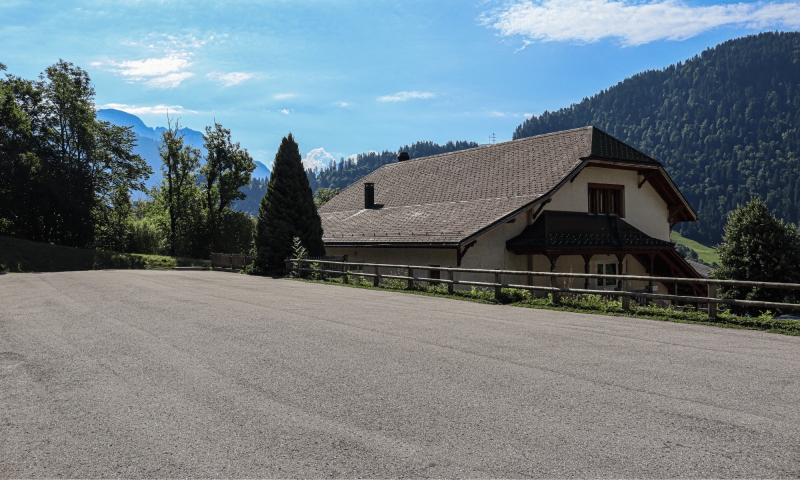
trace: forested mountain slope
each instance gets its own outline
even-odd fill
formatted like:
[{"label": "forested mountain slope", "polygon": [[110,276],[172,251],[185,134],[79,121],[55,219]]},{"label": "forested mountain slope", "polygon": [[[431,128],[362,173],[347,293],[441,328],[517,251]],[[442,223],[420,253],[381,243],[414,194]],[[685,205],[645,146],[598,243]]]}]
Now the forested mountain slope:
[{"label": "forested mountain slope", "polygon": [[728,212],[753,197],[761,198],[778,217],[798,224],[800,217],[800,32],[764,33],[725,42],[686,61],[661,70],[642,72],[577,104],[527,120],[514,133],[514,139],[590,125],[594,125],[663,162],[668,172],[700,216],[700,221],[680,224],[677,228],[683,235],[705,243],[715,244],[721,241],[722,230]]},{"label": "forested mountain slope", "polygon": [[401,151],[408,152],[411,159],[478,147],[480,145],[474,142],[462,141],[454,142],[450,141],[443,145],[428,141],[403,146],[396,152],[386,150],[380,153],[374,151],[357,155],[356,158],[341,159],[338,163],[331,161],[327,168],[306,170],[313,192],[320,188],[337,188],[342,189],[384,165],[397,162],[397,154]]}]

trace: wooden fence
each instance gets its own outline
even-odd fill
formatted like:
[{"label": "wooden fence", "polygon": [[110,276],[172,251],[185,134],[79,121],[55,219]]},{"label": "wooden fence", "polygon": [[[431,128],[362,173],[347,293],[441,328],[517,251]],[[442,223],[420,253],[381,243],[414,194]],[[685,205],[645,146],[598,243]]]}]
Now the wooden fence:
[{"label": "wooden fence", "polygon": [[[708,315],[712,318],[717,317],[717,305],[723,305],[786,310],[800,310],[800,304],[755,301],[717,298],[717,286],[752,287],[791,290],[800,290],[800,284],[777,283],[730,280],[598,274],[521,271],[382,264],[339,261],[329,261],[325,264],[338,265],[336,270],[320,268],[301,267],[318,261],[305,259],[286,259],[287,270],[323,273],[341,276],[346,284],[350,276],[373,279],[373,285],[377,287],[382,279],[393,279],[406,280],[410,289],[415,282],[442,283],[447,285],[449,293],[453,293],[455,285],[462,285],[494,288],[495,298],[500,297],[502,288],[511,288],[552,293],[553,301],[557,303],[561,294],[569,293],[580,294],[595,294],[621,298],[623,310],[629,308],[631,298],[647,300],[665,300],[682,302],[690,304],[707,304]],[[640,281],[670,283],[699,284],[708,286],[708,297],[701,297],[669,295],[628,291],[631,281]],[[556,287],[556,278],[606,279],[619,280],[621,287],[616,290],[599,290]],[[502,275],[508,275],[549,278],[551,287],[502,283]],[[455,273],[477,273],[494,275],[495,282],[483,282],[460,280],[455,279]],[[447,278],[432,278],[415,276],[414,271],[421,271],[447,273]],[[380,268],[406,270],[408,275],[389,275],[380,273]],[[374,273],[366,273],[365,267],[373,268]],[[359,272],[352,272],[349,267],[358,267]]]},{"label": "wooden fence", "polygon": [[250,256],[243,254],[213,253],[212,252],[211,257],[212,268],[224,268],[228,269],[241,270],[245,269],[250,262]]}]

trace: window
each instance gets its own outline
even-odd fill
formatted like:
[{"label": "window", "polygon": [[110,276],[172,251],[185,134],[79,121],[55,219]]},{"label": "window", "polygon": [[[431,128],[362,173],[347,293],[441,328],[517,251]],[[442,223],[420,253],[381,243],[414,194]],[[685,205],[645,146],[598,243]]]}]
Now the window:
[{"label": "window", "polygon": [[624,216],[624,185],[599,184],[588,183],[588,212],[591,214],[603,214],[607,215],[611,214],[615,215]]},{"label": "window", "polygon": [[[617,262],[596,262],[596,274],[603,275],[617,275]],[[611,279],[596,279],[596,287],[599,289],[611,290],[617,288],[618,281]]]}]

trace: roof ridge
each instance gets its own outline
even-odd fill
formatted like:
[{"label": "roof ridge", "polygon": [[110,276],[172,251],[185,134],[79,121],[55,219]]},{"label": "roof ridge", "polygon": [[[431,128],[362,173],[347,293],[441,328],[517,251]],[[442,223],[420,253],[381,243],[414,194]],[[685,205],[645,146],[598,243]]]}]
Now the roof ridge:
[{"label": "roof ridge", "polygon": [[[604,136],[606,141],[609,141],[619,146],[623,149],[630,150],[650,161],[654,163],[660,163],[656,159],[636,148],[597,127],[593,125],[589,127],[597,131],[600,135]],[[606,158],[618,158],[621,160],[642,161],[634,158],[621,158],[613,156],[607,156],[600,153],[596,153],[596,149],[601,149],[602,147],[597,143],[602,140],[598,137],[595,137],[595,132],[592,133],[591,154]]]},{"label": "roof ridge", "polygon": [[436,159],[438,157],[444,157],[482,149],[488,149],[502,145],[518,142],[523,142],[544,137],[561,135],[581,130],[587,130],[593,128],[598,128],[592,125],[565,130],[516,139],[511,140],[495,144],[488,145],[484,145],[467,149],[433,155],[411,159],[401,162],[392,163],[381,166],[380,168],[391,167],[412,162],[416,162],[422,160]]},{"label": "roof ridge", "polygon": [[479,202],[483,201],[502,200],[531,197],[538,198],[544,195],[542,194],[533,194],[531,195],[518,195],[503,197],[494,197],[470,200],[463,200],[447,202],[430,203],[426,204],[404,205],[389,207],[382,207],[379,209],[368,209],[346,210],[331,212],[320,212],[320,215],[339,213],[358,212],[366,210],[374,210],[378,211],[405,208],[429,206],[458,204]]}]

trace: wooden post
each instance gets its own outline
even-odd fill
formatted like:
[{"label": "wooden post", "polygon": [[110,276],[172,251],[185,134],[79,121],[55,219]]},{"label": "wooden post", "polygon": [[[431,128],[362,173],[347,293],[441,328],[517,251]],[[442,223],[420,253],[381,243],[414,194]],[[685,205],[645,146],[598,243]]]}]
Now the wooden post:
[{"label": "wooden post", "polygon": [[288,257],[287,259],[285,259],[286,264],[286,268],[287,272],[291,273],[292,269],[292,263]]},{"label": "wooden post", "polygon": [[[621,299],[622,309],[626,311],[629,310],[631,297],[626,296],[622,296]],[[629,284],[628,280],[621,280],[621,291],[628,291],[628,284]]]},{"label": "wooden post", "polygon": [[[591,273],[590,266],[591,259],[593,255],[591,254],[583,254],[582,256],[584,260],[585,264],[585,271],[584,273],[588,275]],[[584,285],[584,289],[588,290],[590,287],[590,280],[587,276],[585,279]]]},{"label": "wooden post", "polygon": [[455,272],[452,271],[448,271],[449,279],[451,281],[448,285],[448,294],[453,295],[454,293],[454,284],[453,284]]},{"label": "wooden post", "polygon": [[[501,292],[502,288],[498,285],[496,286],[495,287],[495,299],[499,301],[502,293]],[[495,273],[495,283],[498,284],[502,283],[502,275],[499,273]]]},{"label": "wooden post", "polygon": [[[414,282],[413,278],[409,278],[407,282],[407,287],[408,289],[412,289],[414,284]],[[408,277],[413,277],[413,268],[409,267],[408,268]]]},{"label": "wooden post", "polygon": [[375,277],[373,277],[373,285],[374,287],[378,287],[380,284],[380,279],[379,268],[381,267],[376,266],[375,269]]},{"label": "wooden post", "polygon": [[[708,305],[708,316],[711,320],[717,317],[717,304],[709,302]],[[708,284],[708,297],[711,299],[717,299],[717,285],[713,284]]]},{"label": "wooden post", "polygon": [[[556,262],[559,255],[547,255],[551,263],[551,272],[556,274]],[[560,301],[560,292],[552,292],[552,300],[554,304],[558,304]],[[557,278],[554,276],[550,276],[550,286],[556,288],[558,287],[557,282]]]},{"label": "wooden post", "polygon": [[[533,255],[528,253],[527,258],[527,268],[528,272],[533,271]],[[532,286],[533,286],[534,276],[529,274],[528,276],[527,274],[527,285]],[[530,209],[529,212],[531,212]]]},{"label": "wooden post", "polygon": [[348,272],[349,274],[348,268],[346,265],[342,265],[343,269],[342,283],[344,284],[348,284],[349,282],[349,277]]}]

